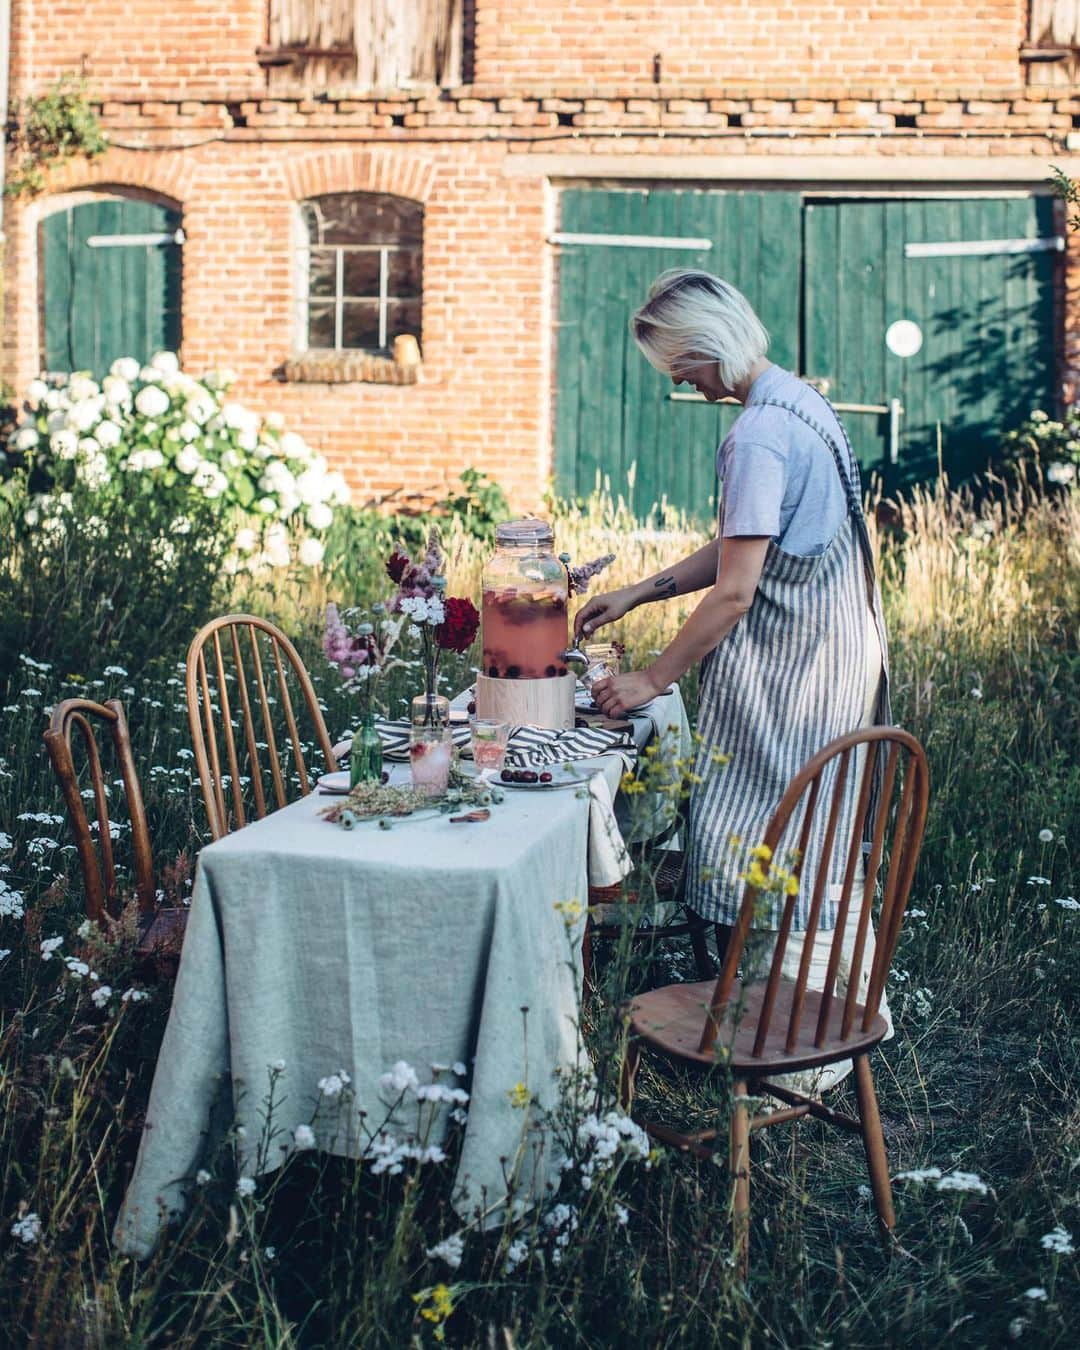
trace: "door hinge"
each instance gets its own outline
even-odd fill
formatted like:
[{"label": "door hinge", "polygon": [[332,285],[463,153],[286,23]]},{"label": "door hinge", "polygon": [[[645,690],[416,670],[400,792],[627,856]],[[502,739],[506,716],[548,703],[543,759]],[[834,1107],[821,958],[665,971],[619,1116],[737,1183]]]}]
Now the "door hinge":
[{"label": "door hinge", "polygon": [[171,232],[94,235],[89,236],[86,241],[88,247],[95,248],[176,245],[183,245],[186,241],[186,236],[182,227]]}]

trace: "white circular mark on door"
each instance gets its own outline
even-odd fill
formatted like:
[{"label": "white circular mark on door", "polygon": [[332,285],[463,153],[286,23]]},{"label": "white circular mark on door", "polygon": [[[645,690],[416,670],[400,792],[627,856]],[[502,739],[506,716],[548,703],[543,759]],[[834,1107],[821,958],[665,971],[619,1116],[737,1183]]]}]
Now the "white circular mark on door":
[{"label": "white circular mark on door", "polygon": [[923,345],[923,334],[919,325],[910,319],[900,319],[893,322],[888,328],[885,335],[885,343],[889,350],[898,357],[906,358],[917,354]]}]

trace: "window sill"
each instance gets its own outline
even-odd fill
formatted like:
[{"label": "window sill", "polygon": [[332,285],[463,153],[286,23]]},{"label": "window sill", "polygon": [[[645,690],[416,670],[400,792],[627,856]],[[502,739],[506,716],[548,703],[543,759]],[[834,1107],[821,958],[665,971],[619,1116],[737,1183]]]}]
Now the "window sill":
[{"label": "window sill", "polygon": [[281,368],[281,378],[287,382],[314,383],[371,383],[401,385],[417,384],[421,367],[421,362],[400,363],[391,358],[367,352],[323,352],[313,351],[299,354],[287,360]]}]

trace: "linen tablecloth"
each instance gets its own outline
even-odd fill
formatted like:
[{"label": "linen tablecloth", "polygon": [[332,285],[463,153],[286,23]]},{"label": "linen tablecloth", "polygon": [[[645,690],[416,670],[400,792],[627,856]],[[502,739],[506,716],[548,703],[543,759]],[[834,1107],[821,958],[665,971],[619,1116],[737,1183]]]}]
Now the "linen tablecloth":
[{"label": "linen tablecloth", "polygon": [[[369,1125],[383,1120],[387,1107],[378,1079],[399,1060],[414,1066],[421,1082],[430,1081],[432,1064],[465,1064],[470,1098],[456,1175],[456,1205],[464,1217],[505,1197],[505,1168],[516,1159],[525,1188],[542,1188],[550,1162],[535,1141],[523,1146],[524,1113],[511,1102],[511,1090],[522,1081],[544,1109],[557,1105],[558,1071],[579,1065],[580,922],[569,925],[556,903],[586,898],[590,798],[584,789],[509,792],[483,825],[454,825],[444,816],[396,823],[388,832],[369,821],[348,832],[319,818],[330,799],[316,792],[206,847],[200,858],[173,1005],[160,1053],[135,1169],[114,1233],[119,1249],[142,1257],[152,1252],[167,1214],[183,1212],[186,1189],[214,1140],[209,1123],[216,1103],[230,1091],[239,1174],[252,1176],[278,1168],[292,1150],[296,1127],[309,1124],[321,1149],[349,1157],[363,1151],[355,1126],[361,1109]],[[344,1071],[349,1077],[351,1127],[331,1112],[317,1084]],[[271,1148],[261,1150],[272,1066],[285,1063],[275,1087]],[[677,693],[655,712],[660,726],[686,724]],[[623,764],[613,756],[590,763],[616,788]]]}]

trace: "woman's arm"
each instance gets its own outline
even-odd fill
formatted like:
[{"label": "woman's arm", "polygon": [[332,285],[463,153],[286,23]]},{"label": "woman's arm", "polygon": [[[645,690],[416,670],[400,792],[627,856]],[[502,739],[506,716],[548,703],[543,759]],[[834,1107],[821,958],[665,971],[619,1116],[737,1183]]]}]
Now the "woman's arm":
[{"label": "woman's arm", "polygon": [[720,642],[749,609],[754,597],[769,544],[767,535],[724,538],[720,551],[719,571],[712,589],[701,601],[673,640],[654,662],[645,669],[598,682],[592,689],[594,701],[608,716],[622,716],[628,709],[645,703],[676,681]]},{"label": "woman's arm", "polygon": [[713,539],[694,553],[673,566],[642,581],[612,592],[600,593],[588,600],[575,617],[574,626],[575,636],[590,636],[597,628],[617,620],[639,605],[697,591],[716,582],[719,540]]}]

